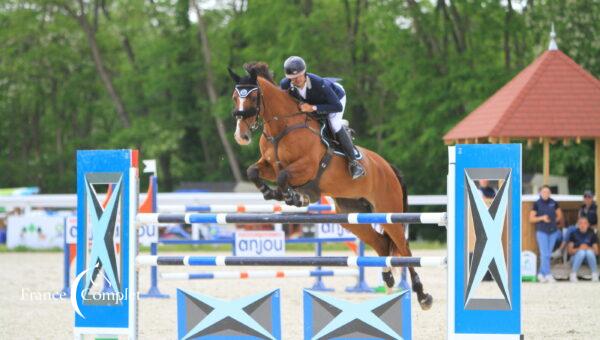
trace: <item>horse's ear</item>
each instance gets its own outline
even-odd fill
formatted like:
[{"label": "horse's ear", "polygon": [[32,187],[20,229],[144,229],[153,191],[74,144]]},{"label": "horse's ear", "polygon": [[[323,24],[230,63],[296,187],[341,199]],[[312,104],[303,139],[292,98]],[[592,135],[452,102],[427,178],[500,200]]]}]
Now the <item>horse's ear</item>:
[{"label": "horse's ear", "polygon": [[229,67],[227,68],[230,76],[236,83],[236,84],[240,82],[241,78],[238,74],[237,74]]},{"label": "horse's ear", "polygon": [[252,84],[257,84],[257,71],[253,68],[249,70],[250,80]]}]

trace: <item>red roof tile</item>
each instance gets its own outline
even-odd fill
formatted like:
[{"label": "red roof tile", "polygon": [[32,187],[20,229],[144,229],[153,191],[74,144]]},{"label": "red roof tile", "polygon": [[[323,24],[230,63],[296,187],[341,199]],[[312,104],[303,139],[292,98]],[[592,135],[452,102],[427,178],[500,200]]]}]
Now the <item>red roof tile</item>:
[{"label": "red roof tile", "polygon": [[576,137],[591,138],[600,137],[600,80],[595,78],[562,52],[558,50],[551,50],[544,53],[448,132],[443,138],[447,141],[453,141],[459,139],[497,137],[527,138],[550,137],[555,138]]}]

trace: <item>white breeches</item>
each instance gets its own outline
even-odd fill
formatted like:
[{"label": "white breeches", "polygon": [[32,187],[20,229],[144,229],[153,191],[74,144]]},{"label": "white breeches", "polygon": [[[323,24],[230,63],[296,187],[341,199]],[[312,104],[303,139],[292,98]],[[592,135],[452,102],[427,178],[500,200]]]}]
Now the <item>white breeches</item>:
[{"label": "white breeches", "polygon": [[[341,130],[343,124],[342,123],[343,116],[346,104],[346,96],[345,96],[340,99],[340,101],[342,105],[342,111],[334,113],[330,113],[328,116],[328,120],[332,131],[334,134]],[[339,87],[343,90],[345,89],[340,85],[341,84],[336,83],[334,84]]]}]

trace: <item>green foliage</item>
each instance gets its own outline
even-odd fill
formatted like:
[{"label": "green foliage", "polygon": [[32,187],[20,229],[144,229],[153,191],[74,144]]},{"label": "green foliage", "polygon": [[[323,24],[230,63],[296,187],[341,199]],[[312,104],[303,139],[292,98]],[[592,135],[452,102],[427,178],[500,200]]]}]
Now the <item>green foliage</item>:
[{"label": "green foliage", "polygon": [[[339,1],[313,0],[281,1],[256,0],[223,2],[212,8],[201,7],[210,45],[211,65],[205,64],[195,11],[188,1],[87,1],[81,9],[76,2],[58,1],[4,1],[0,8],[0,187],[39,185],[44,192],[74,192],[75,150],[89,148],[140,148],[143,158],[159,159],[162,190],[171,190],[181,181],[221,181],[233,179],[216,127],[215,116],[225,121],[228,138],[243,170],[257,159],[257,145],[241,148],[233,142],[234,120],[230,117],[232,84],[225,67],[232,66],[240,73],[244,62],[259,60],[268,62],[279,81],[282,61],[289,55],[302,55],[311,71],[324,76],[339,77],[348,94],[347,117],[358,132],[358,143],[379,152],[404,172],[411,193],[444,193],[447,154],[441,136],[547,48],[550,23],[555,22],[560,48],[597,77],[600,73],[598,36],[600,7],[596,1],[531,1],[509,11],[506,2],[457,0],[432,2],[347,0]],[[552,173],[570,176],[573,191],[592,187],[593,145],[585,142],[580,145],[552,147]],[[91,26],[105,67],[132,123],[125,128],[92,56],[90,42],[80,21],[83,17]],[[526,151],[525,171],[541,172],[541,148],[536,145]],[[209,101],[206,83],[208,70],[212,70],[218,102]],[[83,14],[79,20],[72,13]]]}]

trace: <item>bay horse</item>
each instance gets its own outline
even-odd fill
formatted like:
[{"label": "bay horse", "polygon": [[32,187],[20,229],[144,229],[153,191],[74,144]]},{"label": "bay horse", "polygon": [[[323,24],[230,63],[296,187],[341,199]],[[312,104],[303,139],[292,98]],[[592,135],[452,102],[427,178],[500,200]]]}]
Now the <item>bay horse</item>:
[{"label": "bay horse", "polygon": [[[406,187],[398,170],[375,152],[358,147],[363,156],[361,161],[366,170],[366,175],[354,181],[349,173],[345,158],[334,154],[322,141],[320,135],[321,123],[311,115],[300,111],[298,101],[274,83],[267,64],[259,62],[244,65],[249,75],[240,76],[228,68],[231,77],[236,83],[232,98],[235,104],[233,115],[237,121],[235,140],[239,145],[249,145],[252,139],[252,132],[259,129],[261,119],[263,127],[259,142],[261,158],[247,169],[247,176],[263,194],[265,199],[285,200],[289,205],[304,206],[319,199],[321,194],[333,197],[337,211],[341,213],[366,212],[404,212],[407,207],[407,196]],[[384,232],[380,234],[368,224],[342,224],[345,228],[374,249],[379,256],[412,256],[405,234],[404,224],[382,224]],[[422,309],[430,309],[433,300],[430,294],[425,293],[419,277],[414,268],[410,267],[411,283]],[[390,268],[384,268],[382,278],[388,287],[392,288],[395,282]],[[272,189],[265,181],[275,182],[278,188]]]}]

